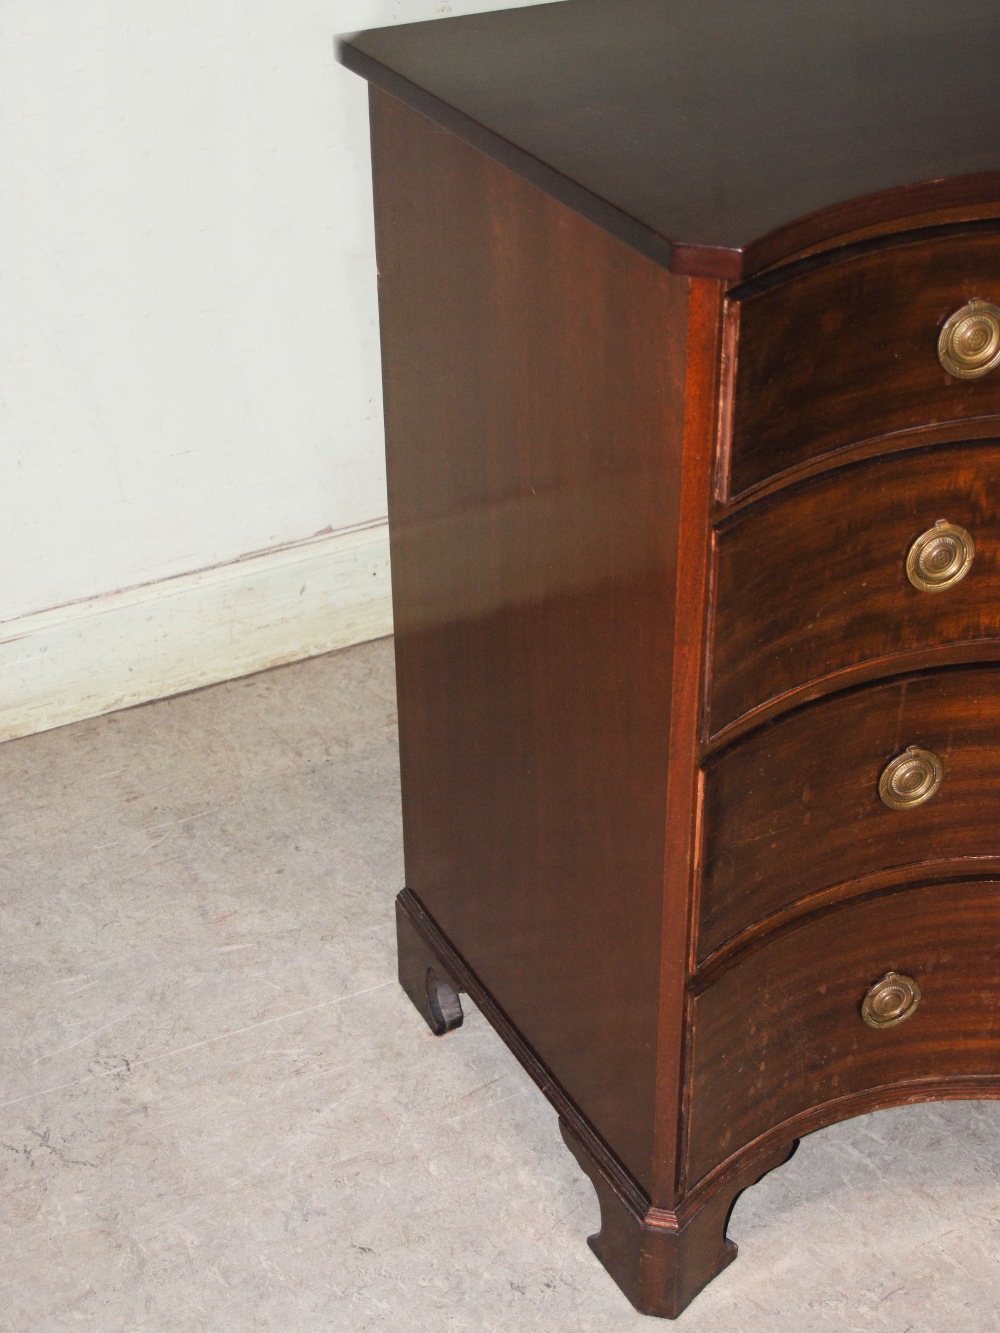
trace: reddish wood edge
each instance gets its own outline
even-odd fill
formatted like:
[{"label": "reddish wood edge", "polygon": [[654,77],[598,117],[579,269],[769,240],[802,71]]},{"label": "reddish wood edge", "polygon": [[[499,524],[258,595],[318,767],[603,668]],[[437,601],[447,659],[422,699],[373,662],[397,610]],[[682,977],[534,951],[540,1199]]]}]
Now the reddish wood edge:
[{"label": "reddish wood edge", "polygon": [[733,720],[709,735],[701,750],[700,761],[705,762],[751,731],[779,716],[829,695],[873,680],[911,674],[926,670],[972,663],[990,663],[1000,660],[1000,640],[972,639],[960,643],[917,649],[880,656],[817,678],[802,686],[773,697]]},{"label": "reddish wood edge", "polygon": [[740,302],[778,287],[794,282],[802,275],[818,269],[851,261],[863,255],[897,249],[901,246],[924,244],[953,236],[972,237],[979,235],[995,236],[1000,229],[1000,200],[975,210],[926,213],[893,221],[884,221],[865,230],[838,234],[833,243],[794,255],[775,267],[754,274],[731,286],[731,296]]},{"label": "reddish wood edge", "polygon": [[908,863],[848,880],[808,895],[750,924],[700,960],[691,983],[691,994],[699,994],[716,981],[721,974],[736,966],[757,946],[767,943],[783,931],[848,901],[852,902],[926,885],[973,880],[993,880],[1000,874],[1000,856],[985,855],[947,858]]},{"label": "reddish wood edge", "polygon": [[1000,172],[994,171],[911,183],[843,201],[794,220],[744,246],[742,276],[747,279],[765,271],[842,244],[885,233],[972,220],[1000,212]]},{"label": "reddish wood edge", "polygon": [[736,378],[738,366],[741,303],[729,299],[728,292],[724,300],[718,408],[718,441],[714,473],[713,494],[709,503],[710,521],[716,525],[720,514],[725,515],[731,465],[733,423]]},{"label": "reddish wood edge", "polygon": [[712,512],[712,523],[721,530],[736,521],[754,504],[812,478],[852,464],[899,452],[995,438],[1000,436],[1000,420],[995,415],[950,421],[874,436],[813,456],[792,468],[773,474],[763,481],[737,494],[727,496],[725,490],[729,478],[720,475],[720,486]]},{"label": "reddish wood edge", "polygon": [[682,1072],[685,1058],[684,990],[691,959],[698,909],[697,896],[701,783],[698,755],[704,717],[706,624],[710,599],[710,528],[708,516],[714,476],[724,284],[707,279],[691,279],[689,289],[685,407],[677,537],[677,549],[685,555],[678,562],[674,605],[684,611],[676,617],[673,649],[665,829],[656,1094],[652,1187],[655,1200],[671,1206],[679,1198]]}]

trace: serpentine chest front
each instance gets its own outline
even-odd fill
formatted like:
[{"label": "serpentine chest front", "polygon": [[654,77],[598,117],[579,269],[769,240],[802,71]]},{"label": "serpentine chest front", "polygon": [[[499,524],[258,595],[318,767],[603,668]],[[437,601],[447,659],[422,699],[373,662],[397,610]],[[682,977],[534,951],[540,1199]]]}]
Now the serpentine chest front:
[{"label": "serpentine chest front", "polygon": [[[370,79],[407,886],[398,899],[400,980],[436,1032],[458,1026],[465,989],[557,1107],[567,1142],[599,1191],[603,1225],[591,1245],[639,1310],[673,1316],[736,1254],[724,1231],[734,1195],[786,1158],[802,1133],[873,1108],[936,1097],[1000,1096],[1000,134],[995,118],[949,104],[915,57],[927,8],[837,0],[822,12],[774,0],[739,27],[736,3],[568,2],[361,35],[340,56]],[[1000,58],[999,22],[986,4],[934,6],[936,78],[965,62]],[[790,76],[822,58],[829,81],[867,67],[873,84],[845,103]],[[717,106],[698,79],[697,51],[726,71]],[[781,24],[781,57],[767,44]]]}]

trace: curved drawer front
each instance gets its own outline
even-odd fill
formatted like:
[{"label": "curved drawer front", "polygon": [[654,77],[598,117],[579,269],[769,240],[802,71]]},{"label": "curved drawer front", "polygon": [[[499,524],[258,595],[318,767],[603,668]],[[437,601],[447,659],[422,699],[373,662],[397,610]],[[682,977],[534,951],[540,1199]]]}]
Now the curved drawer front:
[{"label": "curved drawer front", "polygon": [[[1000,234],[967,232],[868,250],[805,272],[739,300],[739,343],[735,385],[729,490],[735,496],[776,474],[862,441],[892,433],[1000,415],[1000,367],[966,380],[948,372],[939,357],[938,344],[945,321],[969,302],[980,299],[1000,306]],[[983,331],[975,320],[959,330],[959,346],[989,362]]]},{"label": "curved drawer front", "polygon": [[[972,856],[1000,856],[1000,666],[951,669],[902,678],[843,694],[796,710],[731,746],[706,766],[703,865],[698,951],[702,960],[742,930],[810,895],[873,876],[912,875],[912,867],[930,867]],[[879,789],[892,761],[900,761],[885,777],[898,791]],[[928,754],[939,761],[935,788],[932,762],[919,757]]]},{"label": "curved drawer front", "polygon": [[[751,709],[789,691],[864,662],[938,646],[1000,639],[1000,443],[944,447],[862,463],[805,483],[763,502],[718,535],[710,729],[713,734]],[[907,554],[942,519],[969,536],[974,553],[964,575],[950,586],[928,591],[915,586],[907,574]]]},{"label": "curved drawer front", "polygon": [[[687,1154],[688,1187],[730,1155],[792,1117],[836,1099],[872,1093],[868,1106],[901,1099],[876,1090],[918,1080],[941,1080],[1000,1075],[1000,882],[980,882],[910,889],[837,909],[770,940],[694,999],[693,1074]],[[911,1004],[901,1021],[871,1028],[861,1015],[866,996],[875,991],[875,1014],[890,1019]],[[899,983],[878,986],[892,972],[915,982],[920,1002],[900,1001]],[[841,1117],[835,1110],[818,1118],[822,1124]]]}]

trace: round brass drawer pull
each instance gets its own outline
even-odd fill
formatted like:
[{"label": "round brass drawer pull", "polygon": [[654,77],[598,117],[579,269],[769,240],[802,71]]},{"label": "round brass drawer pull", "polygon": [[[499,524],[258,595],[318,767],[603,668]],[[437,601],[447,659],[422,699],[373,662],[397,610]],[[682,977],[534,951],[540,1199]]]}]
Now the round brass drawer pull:
[{"label": "round brass drawer pull", "polygon": [[883,1028],[895,1025],[907,1019],[914,1013],[922,998],[921,989],[915,978],[889,971],[882,979],[871,986],[864,998],[860,1012],[865,1023],[874,1028]]},{"label": "round brass drawer pull", "polygon": [[971,535],[964,529],[941,518],[935,525],[916,538],[908,550],[906,561],[906,575],[913,586],[923,591],[942,591],[960,582],[970,570],[975,554],[975,544]]},{"label": "round brass drawer pull", "polygon": [[903,753],[892,759],[882,772],[879,782],[879,795],[885,805],[892,809],[903,810],[921,805],[931,799],[938,789],[943,777],[943,766],[938,756],[927,750],[912,746]]},{"label": "round brass drawer pull", "polygon": [[974,299],[952,314],[941,329],[938,342],[938,354],[940,362],[947,373],[957,378],[974,379],[987,374],[1000,364],[1000,306],[980,299]]}]

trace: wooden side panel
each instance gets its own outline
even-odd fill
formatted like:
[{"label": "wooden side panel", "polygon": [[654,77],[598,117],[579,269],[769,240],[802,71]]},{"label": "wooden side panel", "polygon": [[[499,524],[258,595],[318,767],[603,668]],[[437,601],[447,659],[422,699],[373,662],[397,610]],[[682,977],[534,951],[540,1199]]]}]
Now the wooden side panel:
[{"label": "wooden side panel", "polygon": [[645,1190],[651,1178],[670,679],[688,281],[669,274],[422,116],[376,90],[372,103],[407,885],[607,1144]]},{"label": "wooden side panel", "polygon": [[[695,1003],[693,1105],[689,1142],[689,1179],[692,1184],[746,1145],[797,1116],[832,1103],[808,1127],[879,1106],[948,1095],[948,1082],[993,1079],[977,1095],[1000,1093],[1000,889],[995,881],[914,888],[842,907],[773,936],[699,996]],[[868,989],[892,971],[915,979],[923,993],[918,1007],[898,1025],[875,1030],[863,1021],[860,1008]],[[795,1125],[777,1133],[778,1141],[797,1132]]]}]

